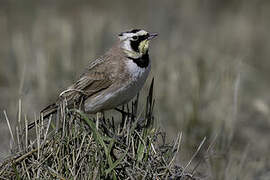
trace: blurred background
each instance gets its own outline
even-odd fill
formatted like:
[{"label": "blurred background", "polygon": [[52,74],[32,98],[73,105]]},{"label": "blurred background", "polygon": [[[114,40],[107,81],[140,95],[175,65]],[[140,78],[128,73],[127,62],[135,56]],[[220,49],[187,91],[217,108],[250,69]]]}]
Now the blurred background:
[{"label": "blurred background", "polygon": [[[22,120],[25,116],[30,120],[34,120],[34,113],[38,113],[41,109],[54,100],[62,90],[75,80],[88,62],[100,56],[113,45],[119,32],[137,28],[159,33],[159,37],[151,43],[150,55],[153,63],[152,71],[143,91],[147,91],[152,77],[155,77],[155,116],[158,126],[167,132],[167,137],[169,141],[176,137],[178,131],[184,134],[178,161],[186,165],[205,136],[207,139],[200,154],[193,162],[191,169],[200,161],[198,170],[205,179],[254,179],[265,180],[270,178],[270,84],[269,80],[270,72],[270,35],[270,0],[182,0],[160,1],[155,0],[119,1],[98,1],[74,0],[42,1],[38,0],[18,1],[0,1],[0,146],[0,156],[1,160],[9,154],[10,136],[3,111],[6,110],[14,131],[18,115],[19,99],[22,103]],[[145,97],[142,92],[141,99]]]}]

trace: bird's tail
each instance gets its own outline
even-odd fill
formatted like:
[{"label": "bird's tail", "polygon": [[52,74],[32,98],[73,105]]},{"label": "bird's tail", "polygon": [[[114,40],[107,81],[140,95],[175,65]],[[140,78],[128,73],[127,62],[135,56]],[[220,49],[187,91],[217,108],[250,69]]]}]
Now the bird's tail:
[{"label": "bird's tail", "polygon": [[36,124],[40,123],[40,119],[43,118],[45,120],[49,118],[50,116],[51,115],[56,113],[58,108],[58,104],[54,103],[50,105],[43,109],[40,113],[40,117],[37,121],[37,122],[33,122],[28,125],[28,130],[33,129],[31,128],[35,127],[36,123],[38,123]]}]

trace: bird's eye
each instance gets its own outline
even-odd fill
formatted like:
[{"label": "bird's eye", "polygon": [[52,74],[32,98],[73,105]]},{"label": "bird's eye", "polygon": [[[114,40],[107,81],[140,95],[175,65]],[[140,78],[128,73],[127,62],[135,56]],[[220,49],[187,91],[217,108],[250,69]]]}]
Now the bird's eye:
[{"label": "bird's eye", "polygon": [[138,36],[133,36],[133,38],[132,36],[133,40],[138,40]]}]

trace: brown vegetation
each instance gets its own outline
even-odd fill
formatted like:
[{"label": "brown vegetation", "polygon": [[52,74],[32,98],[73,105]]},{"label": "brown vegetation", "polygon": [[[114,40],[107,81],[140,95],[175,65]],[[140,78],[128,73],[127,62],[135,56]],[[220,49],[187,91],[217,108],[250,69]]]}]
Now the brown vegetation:
[{"label": "brown vegetation", "polygon": [[[226,1],[208,0],[204,1],[190,0],[160,1],[104,1],[68,1],[64,0],[47,2],[30,0],[26,2],[1,1],[0,6],[0,107],[1,111],[6,110],[13,131],[18,118],[18,102],[22,102],[21,119],[33,121],[35,113],[54,100],[61,91],[74,80],[88,61],[104,53],[113,43],[115,35],[119,32],[136,27],[159,33],[159,39],[152,44],[150,54],[153,61],[152,75],[156,79],[155,93],[156,105],[155,112],[156,120],[172,139],[178,132],[183,132],[183,146],[177,159],[181,162],[188,162],[193,155],[203,138],[206,137],[206,153],[208,145],[213,143],[213,147],[207,154],[199,153],[190,167],[196,166],[197,162],[201,162],[199,167],[206,175],[206,179],[262,179],[267,178],[269,163],[269,114],[269,54],[270,2],[263,0],[230,0]],[[10,138],[4,114],[1,112],[1,159],[9,155],[9,142]]]}]

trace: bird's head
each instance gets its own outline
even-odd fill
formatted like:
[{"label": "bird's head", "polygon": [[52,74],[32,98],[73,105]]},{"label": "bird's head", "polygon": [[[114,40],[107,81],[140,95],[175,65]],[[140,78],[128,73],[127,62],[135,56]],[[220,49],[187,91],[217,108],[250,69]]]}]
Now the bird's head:
[{"label": "bird's head", "polygon": [[153,33],[151,34],[144,30],[140,29],[134,29],[132,30],[120,33],[118,36],[120,40],[120,45],[128,57],[133,58],[139,58],[148,53],[149,45],[150,40],[151,40],[157,36],[157,33]]}]

